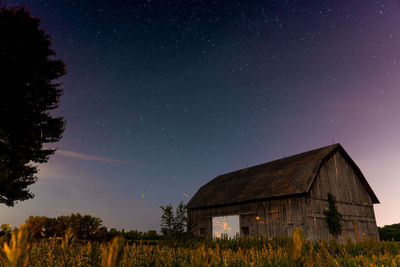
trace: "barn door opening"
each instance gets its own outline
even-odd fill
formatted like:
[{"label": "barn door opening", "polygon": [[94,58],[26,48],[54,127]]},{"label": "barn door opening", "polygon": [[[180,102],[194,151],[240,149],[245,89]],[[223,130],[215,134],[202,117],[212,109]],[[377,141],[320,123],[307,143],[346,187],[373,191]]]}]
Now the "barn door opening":
[{"label": "barn door opening", "polygon": [[212,220],[212,229],[213,237],[216,238],[220,238],[222,237],[233,238],[240,234],[239,221],[239,217],[238,215],[234,215],[232,216],[227,216],[213,217]]}]

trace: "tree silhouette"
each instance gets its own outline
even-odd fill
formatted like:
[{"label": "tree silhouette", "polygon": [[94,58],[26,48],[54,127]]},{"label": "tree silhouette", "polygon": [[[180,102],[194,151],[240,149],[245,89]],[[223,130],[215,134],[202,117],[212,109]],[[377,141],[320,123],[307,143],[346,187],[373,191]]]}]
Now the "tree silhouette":
[{"label": "tree silhouette", "polygon": [[173,233],[173,227],[174,217],[173,208],[171,204],[165,206],[160,206],[163,212],[161,219],[161,231],[164,236],[171,236]]},{"label": "tree silhouette", "polygon": [[36,181],[37,167],[32,164],[44,163],[48,161],[50,155],[54,153],[55,149],[43,149],[43,144],[60,141],[65,125],[64,117],[52,117],[50,111],[58,107],[62,90],[59,83],[53,82],[65,73],[65,65],[60,59],[54,59],[55,53],[50,47],[50,36],[39,28],[40,20],[31,16],[29,12],[23,8],[16,7],[12,8],[2,7],[0,11],[0,140],[0,202],[12,207],[16,202],[34,198],[28,187]]},{"label": "tree silhouette", "polygon": [[181,201],[176,209],[176,211],[174,214],[173,207],[171,204],[165,206],[160,206],[163,213],[161,219],[161,231],[164,236],[171,237],[171,236],[178,237],[184,237],[187,225],[187,212],[186,205]]},{"label": "tree silhouette", "polygon": [[186,229],[187,223],[187,214],[186,205],[181,201],[176,209],[175,216],[173,219],[173,231],[177,237],[180,237],[184,235]]}]

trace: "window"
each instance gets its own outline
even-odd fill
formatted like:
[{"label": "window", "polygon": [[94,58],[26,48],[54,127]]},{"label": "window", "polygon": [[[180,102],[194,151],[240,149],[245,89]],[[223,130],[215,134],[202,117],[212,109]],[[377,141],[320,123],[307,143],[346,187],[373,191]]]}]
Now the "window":
[{"label": "window", "polygon": [[213,237],[215,237],[219,238],[225,236],[229,238],[233,238],[240,234],[239,223],[239,216],[237,215],[232,215],[234,216],[229,216],[213,217],[212,220],[212,229]]}]

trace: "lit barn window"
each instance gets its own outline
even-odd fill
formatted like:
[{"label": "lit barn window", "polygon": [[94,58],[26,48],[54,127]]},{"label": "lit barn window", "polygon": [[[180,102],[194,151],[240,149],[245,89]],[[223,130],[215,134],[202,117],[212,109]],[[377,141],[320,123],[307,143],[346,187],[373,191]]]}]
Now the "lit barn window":
[{"label": "lit barn window", "polygon": [[221,238],[221,237],[225,236],[229,238],[233,238],[238,235],[239,235],[240,231],[239,224],[239,218],[238,214],[233,216],[229,216],[213,217],[212,220],[212,225],[213,237]]}]

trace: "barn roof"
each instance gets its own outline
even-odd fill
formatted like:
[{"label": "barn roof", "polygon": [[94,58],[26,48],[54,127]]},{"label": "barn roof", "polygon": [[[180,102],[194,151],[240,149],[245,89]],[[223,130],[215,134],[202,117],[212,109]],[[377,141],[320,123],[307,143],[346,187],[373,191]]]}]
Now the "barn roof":
[{"label": "barn roof", "polygon": [[358,177],[374,203],[380,203],[364,177],[361,171],[339,143],[288,157],[251,167],[239,170],[218,176],[200,188],[189,202],[186,208],[190,209],[238,203],[263,199],[278,198],[291,196],[308,193],[312,184],[324,162],[326,162],[335,152],[340,151],[346,160],[353,166],[354,170],[358,173]]}]

